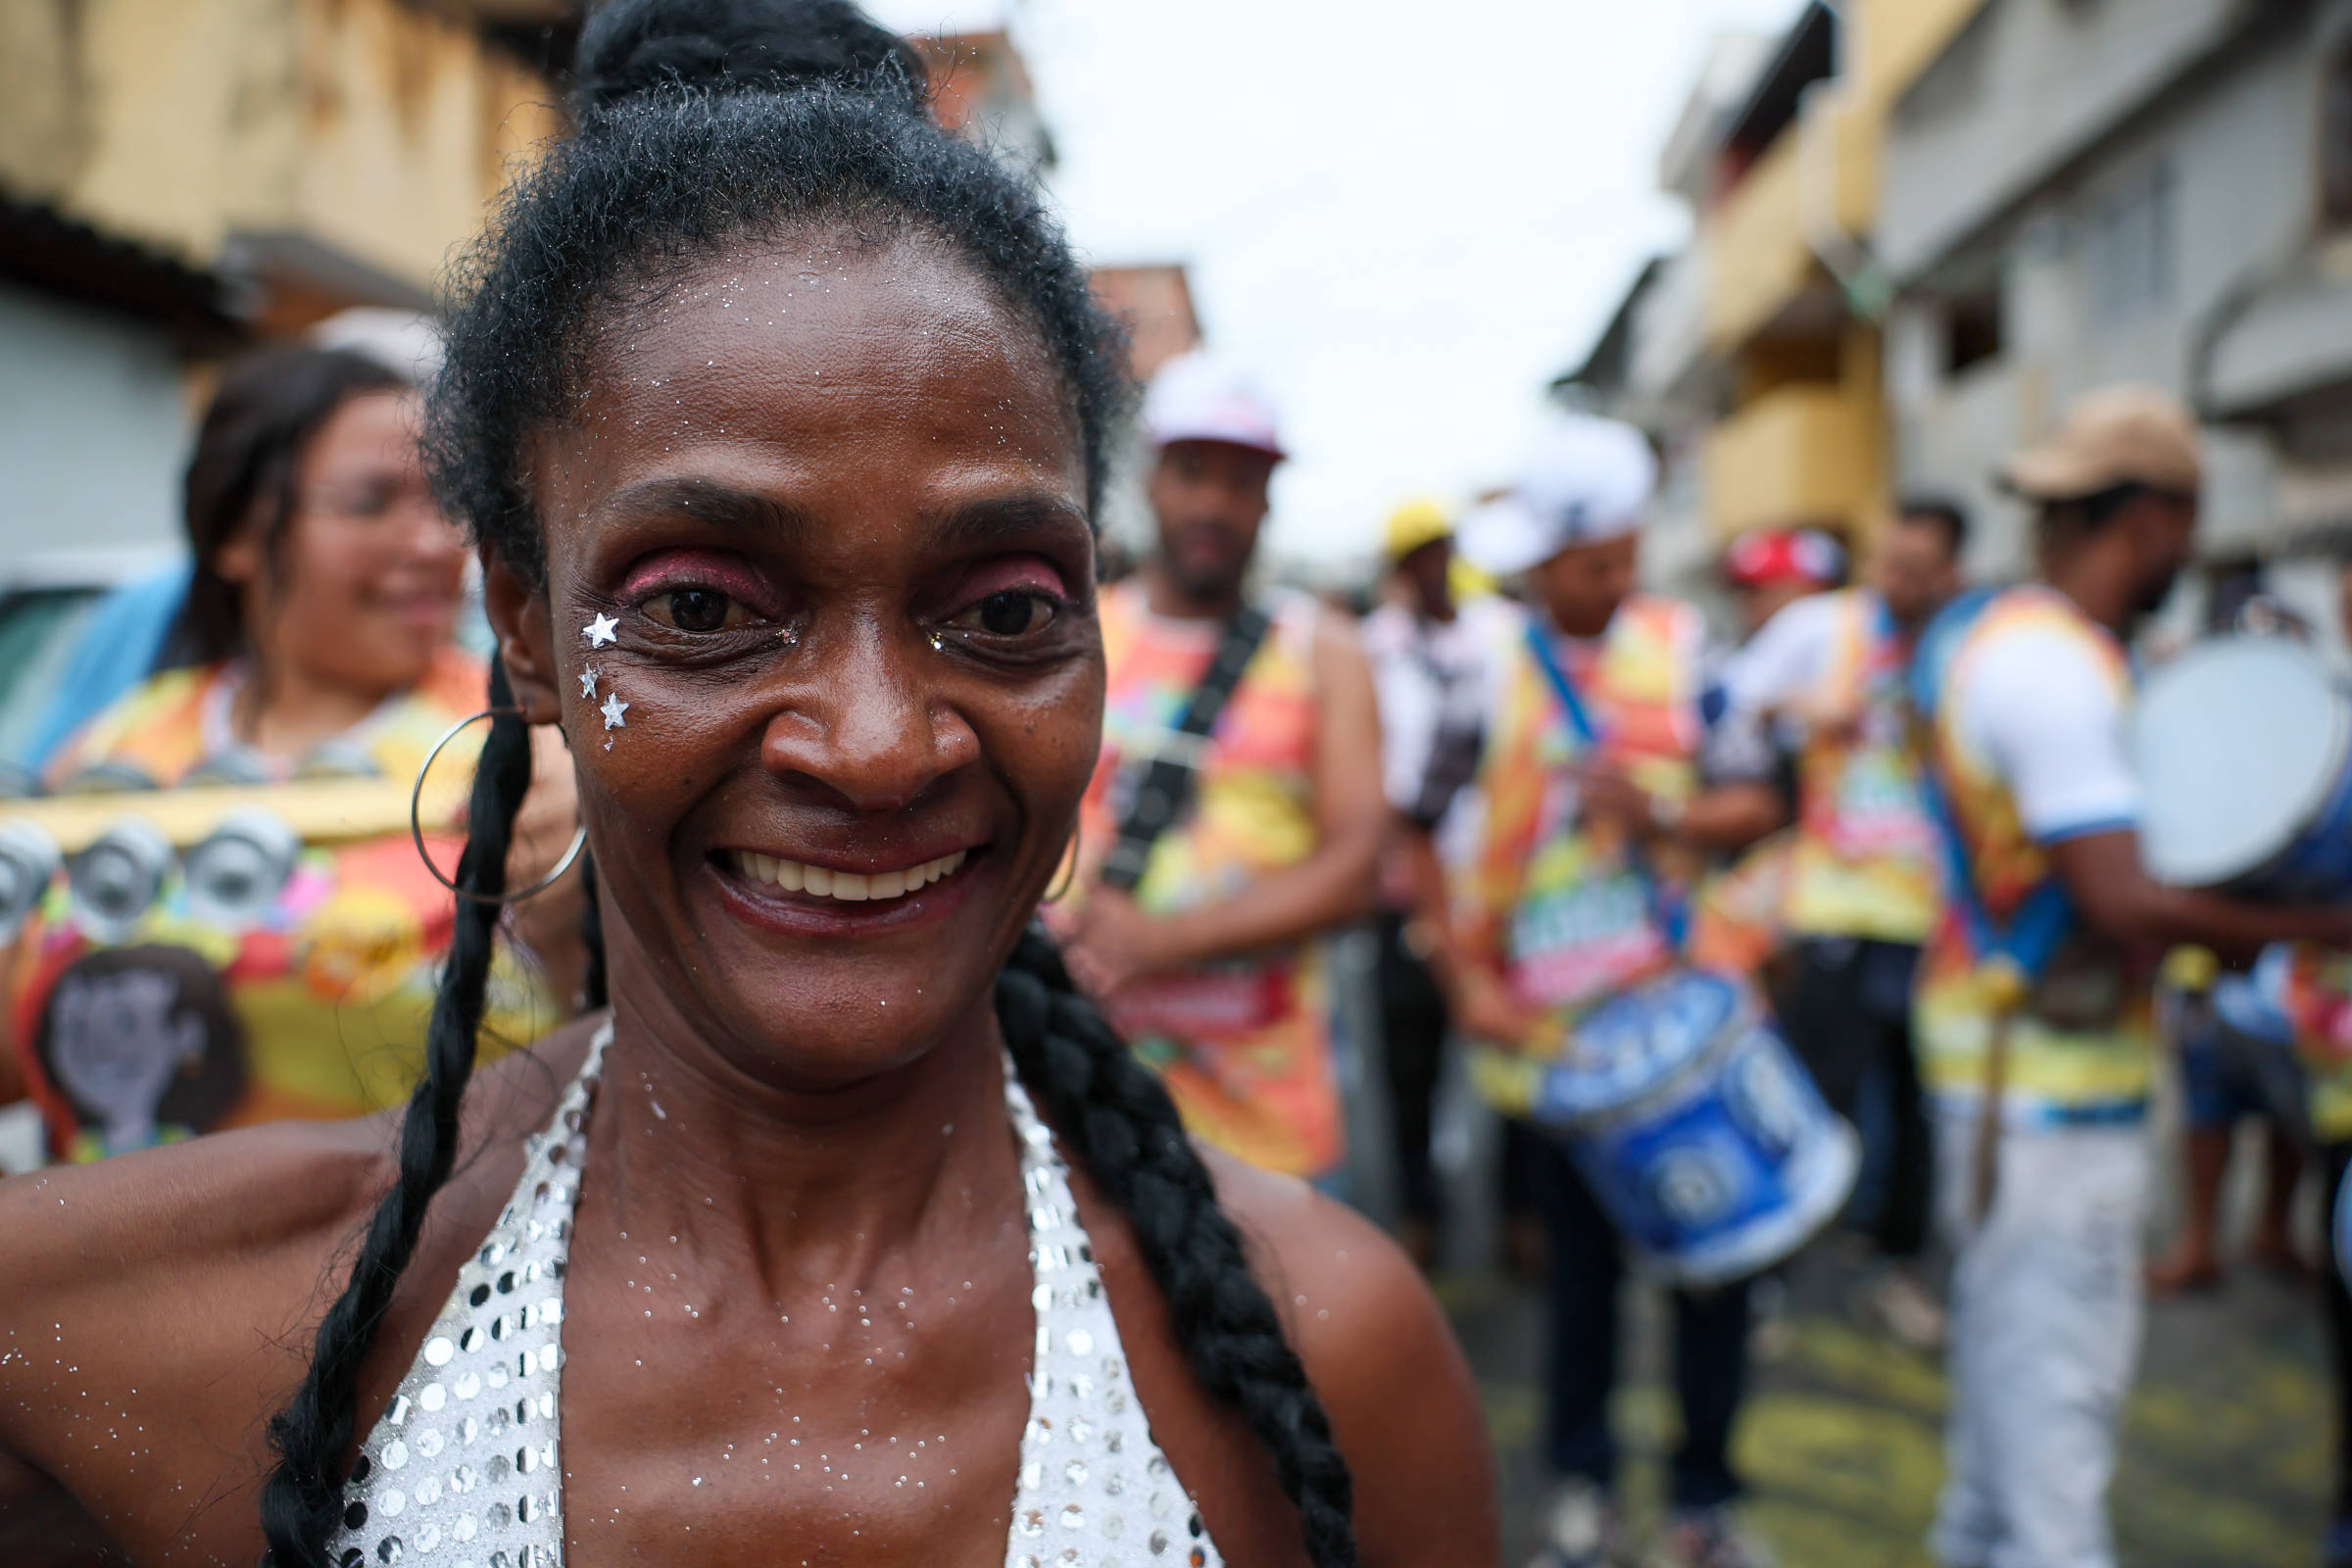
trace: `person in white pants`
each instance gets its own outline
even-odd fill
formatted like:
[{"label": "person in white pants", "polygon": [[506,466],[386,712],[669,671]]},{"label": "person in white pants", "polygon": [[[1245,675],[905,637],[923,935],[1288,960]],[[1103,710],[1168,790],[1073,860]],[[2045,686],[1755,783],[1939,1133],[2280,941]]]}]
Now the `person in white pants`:
[{"label": "person in white pants", "polygon": [[2104,1501],[2142,1323],[2140,1250],[2151,1173],[2143,1130],[2156,1050],[2145,956],[2183,942],[2249,958],[2268,940],[2352,928],[2345,911],[2266,907],[2154,883],[2140,865],[2136,828],[2140,796],[2124,736],[2132,676],[2123,640],[2163,599],[2189,557],[2201,481],[2197,431],[2186,411],[2162,392],[2119,386],[2083,398],[2049,444],[2016,456],[2000,477],[2034,505],[2043,579],[1954,607],[1922,640],[1928,797],[1952,855],[1945,907],[1922,956],[1914,1029],[1940,1134],[1940,1205],[1958,1250],[1948,1337],[1952,1393],[1947,1480],[1932,1544],[1945,1568],[2107,1568],[2114,1560]]},{"label": "person in white pants", "polygon": [[2017,1134],[2002,1142],[2000,1197],[1982,1223],[1969,1212],[1974,1124],[1948,1121],[1939,1130],[1939,1187],[1958,1258],[1952,1281],[1954,1331],[1947,1353],[1952,1396],[1947,1438],[1949,1476],[1933,1538],[1936,1556],[1945,1564],[2104,1565],[2114,1561],[2104,1498],[2114,1468],[2114,1434],[2132,1382],[2144,1319],[2138,1261],[2151,1176],[2149,1152],[2140,1128],[2085,1128],[2059,1136]]}]

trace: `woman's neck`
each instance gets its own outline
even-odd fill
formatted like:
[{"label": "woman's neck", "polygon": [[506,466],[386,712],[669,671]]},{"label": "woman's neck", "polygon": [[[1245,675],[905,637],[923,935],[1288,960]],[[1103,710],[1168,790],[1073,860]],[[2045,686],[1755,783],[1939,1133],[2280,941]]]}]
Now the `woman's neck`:
[{"label": "woman's neck", "polygon": [[270,758],[298,759],[321,743],[341,736],[368,718],[388,694],[358,691],[350,686],[320,679],[298,665],[256,660],[235,701],[229,717],[235,738]]},{"label": "woman's neck", "polygon": [[892,1257],[937,1227],[967,1233],[1001,1185],[1016,1214],[1017,1159],[1004,1116],[1003,1056],[991,1008],[975,1008],[973,1025],[904,1064],[846,1084],[794,1086],[749,1070],[685,1031],[667,1007],[635,1008],[616,986],[613,1035],[595,1110],[591,1159],[611,1176],[590,1183],[590,1194],[625,1240],[672,1244],[683,1286],[699,1274],[710,1298],[753,1287],[774,1301],[789,1299],[813,1281],[838,1290],[873,1280]]}]

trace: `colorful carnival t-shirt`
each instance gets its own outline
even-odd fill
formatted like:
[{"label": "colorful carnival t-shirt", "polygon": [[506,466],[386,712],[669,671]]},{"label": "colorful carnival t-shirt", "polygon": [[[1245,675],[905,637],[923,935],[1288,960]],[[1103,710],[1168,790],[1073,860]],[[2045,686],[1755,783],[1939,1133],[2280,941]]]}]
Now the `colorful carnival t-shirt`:
[{"label": "colorful carnival t-shirt", "polygon": [[[1331,1004],[1321,951],[1311,942],[1143,978],[1104,1003],[1113,1025],[1162,1077],[1190,1128],[1204,1140],[1259,1167],[1311,1177],[1335,1168],[1345,1152],[1341,1107],[1331,1052]],[[1272,624],[1199,753],[1187,810],[1156,841],[1133,898],[1146,913],[1171,913],[1245,898],[1252,882],[1308,858],[1317,846],[1314,776],[1318,725],[1312,650],[1321,610],[1306,596],[1285,593],[1266,601]],[[1142,582],[1131,579],[1102,593],[1100,613],[1107,672],[1102,750],[1082,808],[1081,857],[1071,910],[1083,902],[1144,772],[1163,748],[1184,742],[1175,731],[1221,640],[1219,623],[1160,616],[1150,611]]]},{"label": "colorful carnival t-shirt", "polygon": [[[54,888],[27,939],[14,995],[15,1037],[60,1155],[81,1158],[220,1128],[275,1119],[354,1116],[401,1102],[419,1075],[438,968],[453,932],[454,899],[424,868],[404,827],[376,838],[304,847],[274,903],[231,929],[207,912],[175,868],[153,903],[126,928],[101,928],[83,916],[68,889]],[[102,762],[124,761],[169,788],[221,753],[238,671],[220,666],[159,673],[97,716],[60,755],[57,777]],[[360,759],[404,786],[448,726],[484,706],[484,666],[453,650],[441,656],[421,685],[389,701],[342,740],[337,769],[348,773]],[[493,964],[481,1040],[484,1060],[536,1038],[559,1017],[535,966],[502,941]],[[447,822],[425,837],[438,865],[455,867],[464,834]],[[478,752],[478,732],[466,732],[435,763],[462,775]]]},{"label": "colorful carnival t-shirt", "polygon": [[[2002,929],[2051,874],[2047,847],[2070,838],[2133,826],[2140,801],[2124,735],[2132,684],[2128,658],[2116,639],[2060,593],[2028,585],[1998,595],[1963,633],[1945,669],[1934,717],[1929,760],[1945,797],[1986,920]],[[2125,950],[2075,922],[2010,1025],[2002,1113],[2013,1126],[2059,1125],[2132,1120],[2143,1114],[2152,1077],[2154,1031],[2149,999],[2153,955]],[[1914,1015],[1925,1083],[1942,1105],[1961,1109],[1982,1104],[1996,1009],[1967,900],[1949,898],[1924,955]]]},{"label": "colorful carnival t-shirt", "polygon": [[[1507,1110],[1525,1108],[1537,1064],[1554,1055],[1578,1017],[1606,996],[1676,962],[1695,863],[1661,859],[1609,822],[1586,820],[1575,774],[1595,761],[1614,763],[1655,798],[1686,802],[1696,792],[1704,728],[1700,712],[1706,633],[1695,607],[1639,594],[1621,606],[1603,636],[1588,640],[1565,638],[1530,615],[1507,647],[1497,672],[1496,705],[1478,780],[1486,807],[1476,849],[1456,898],[1454,929],[1469,958],[1494,965],[1520,1002],[1543,1019],[1532,1038],[1478,1052],[1473,1067],[1482,1090]],[[1541,637],[1550,667],[1531,639]],[[1555,669],[1574,697],[1563,696]]]},{"label": "colorful carnival t-shirt", "polygon": [[1902,944],[1924,943],[1935,921],[1938,895],[1940,847],[1921,795],[1904,683],[1911,649],[1875,591],[1860,587],[1802,598],[1774,616],[1736,662],[1726,681],[1730,703],[1740,712],[1772,718],[1798,735],[1796,823],[1788,843],[1782,923],[1793,935],[1860,938]]}]

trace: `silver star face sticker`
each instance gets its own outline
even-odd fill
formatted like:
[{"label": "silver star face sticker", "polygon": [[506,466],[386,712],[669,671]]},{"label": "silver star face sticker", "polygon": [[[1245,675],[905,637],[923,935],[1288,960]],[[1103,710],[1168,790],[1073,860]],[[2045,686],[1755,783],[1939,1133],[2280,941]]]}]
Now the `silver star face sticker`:
[{"label": "silver star face sticker", "polygon": [[591,648],[606,646],[616,642],[616,620],[609,615],[600,613],[582,630]]},{"label": "silver star face sticker", "polygon": [[582,696],[586,699],[593,700],[596,696],[597,683],[600,678],[600,672],[592,666],[583,669],[579,677]]},{"label": "silver star face sticker", "polygon": [[630,705],[618,697],[617,693],[607,694],[601,710],[606,730],[625,727],[624,713]]}]

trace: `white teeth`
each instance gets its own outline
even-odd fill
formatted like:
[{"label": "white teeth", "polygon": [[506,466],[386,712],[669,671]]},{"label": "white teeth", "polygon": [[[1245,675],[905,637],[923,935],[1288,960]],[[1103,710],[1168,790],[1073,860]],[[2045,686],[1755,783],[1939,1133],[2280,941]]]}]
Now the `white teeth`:
[{"label": "white teeth", "polygon": [[869,875],[833,870],[751,852],[736,851],[731,854],[737,871],[746,878],[776,886],[786,891],[807,893],[848,902],[863,902],[894,899],[918,890],[955,872],[964,861],[969,852],[961,851],[907,868]]}]

